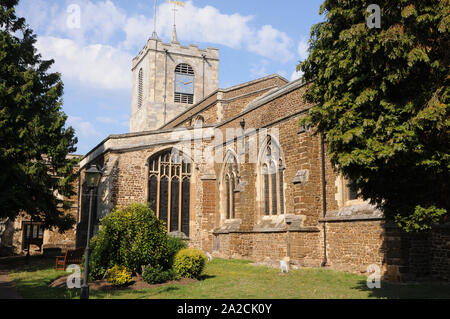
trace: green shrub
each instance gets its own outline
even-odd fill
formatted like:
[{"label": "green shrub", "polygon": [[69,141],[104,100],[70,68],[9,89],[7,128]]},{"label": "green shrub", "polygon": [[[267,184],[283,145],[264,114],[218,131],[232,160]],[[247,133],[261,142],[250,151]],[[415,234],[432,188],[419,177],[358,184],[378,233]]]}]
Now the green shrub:
[{"label": "green shrub", "polygon": [[407,232],[411,233],[414,232],[422,232],[431,230],[434,223],[438,223],[441,219],[441,218],[447,214],[447,210],[443,209],[440,209],[435,206],[424,208],[419,205],[415,207],[414,213],[410,215],[405,217],[398,215],[394,218],[398,226]]},{"label": "green shrub", "polygon": [[140,273],[142,265],[165,265],[169,263],[168,240],[167,230],[165,225],[162,221],[158,220],[150,208],[143,204],[132,204],[126,207],[117,209],[101,220],[100,229],[98,235],[94,236],[91,241],[92,252],[89,265],[90,269],[90,273],[93,278],[98,279],[102,277],[106,270],[116,265],[124,266],[134,272]]},{"label": "green shrub", "polygon": [[172,268],[175,256],[180,250],[188,248],[187,247],[187,243],[183,240],[179,238],[175,237],[169,236],[168,241],[168,265],[166,265],[166,269]]},{"label": "green shrub", "polygon": [[147,266],[144,271],[143,278],[144,281],[150,284],[157,284],[164,283],[168,281],[173,280],[177,277],[175,273],[172,269],[168,270],[164,270],[163,266],[157,265],[155,266]]},{"label": "green shrub", "polygon": [[106,271],[105,278],[108,282],[112,283],[115,286],[123,286],[128,284],[131,283],[132,279],[132,272],[124,266],[122,266],[116,265]]},{"label": "green shrub", "polygon": [[194,278],[198,279],[201,275],[204,269],[207,259],[203,252],[199,250],[195,249],[181,249],[176,255],[174,259],[173,270],[180,276],[184,278]]},{"label": "green shrub", "polygon": [[[106,249],[101,249],[99,248],[105,245],[101,242],[104,240],[104,237],[98,236],[94,236],[90,242],[91,252],[89,258],[89,279],[92,280],[101,279],[105,274],[108,268],[109,262],[106,261],[110,258],[106,255],[107,251]],[[82,264],[84,268],[85,262],[85,253],[82,259]]]}]

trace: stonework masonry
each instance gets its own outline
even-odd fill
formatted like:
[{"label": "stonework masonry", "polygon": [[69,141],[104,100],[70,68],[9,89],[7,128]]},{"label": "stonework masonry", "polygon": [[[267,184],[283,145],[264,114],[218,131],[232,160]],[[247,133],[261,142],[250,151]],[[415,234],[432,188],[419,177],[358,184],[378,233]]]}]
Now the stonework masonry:
[{"label": "stonework masonry", "polygon": [[[291,263],[303,267],[319,267],[324,264],[332,269],[367,274],[369,265],[378,265],[385,279],[406,280],[430,277],[449,280],[449,229],[444,227],[418,238],[403,233],[391,225],[386,225],[382,213],[363,200],[348,200],[345,181],[334,170],[327,156],[326,144],[322,152],[321,136],[309,130],[300,130],[299,121],[312,106],[302,98],[309,85],[300,81],[289,82],[281,77],[273,75],[227,89],[218,89],[171,119],[159,130],[139,132],[111,136],[86,155],[80,164],[80,178],[82,182],[85,170],[93,162],[105,170],[98,196],[98,208],[101,217],[107,215],[112,208],[136,202],[147,202],[149,194],[149,159],[165,150],[176,149],[190,150],[189,156],[199,153],[200,157],[193,158],[193,167],[190,188],[189,245],[225,258],[243,258],[258,261],[278,261],[289,255]],[[269,216],[264,214],[265,197],[264,184],[259,158],[264,142],[269,138],[280,150],[280,158],[283,163],[282,197],[284,214]],[[235,217],[227,220],[227,198],[223,159],[236,156],[237,167],[236,186],[234,193]],[[227,138],[227,129],[239,131],[245,119],[244,133],[232,138]],[[204,119],[203,126],[195,128],[192,121],[200,116]],[[79,223],[76,235],[85,233],[85,223]],[[86,210],[81,209],[81,221],[85,219]],[[211,161],[211,157],[223,160]],[[252,153],[257,144],[256,155]]]},{"label": "stonework masonry", "polygon": [[[85,171],[93,164],[102,169],[103,175],[94,200],[95,219],[92,234],[97,234],[100,220],[115,208],[135,203],[148,203],[151,196],[158,196],[155,214],[171,205],[171,192],[163,193],[161,179],[177,179],[176,170],[169,174],[164,166],[149,168],[157,157],[160,164],[162,154],[171,154],[165,159],[172,165],[176,160],[175,154],[181,154],[184,162],[182,178],[189,177],[185,189],[174,183],[181,191],[173,203],[180,203],[178,227],[188,227],[190,235],[184,234],[189,245],[223,258],[238,258],[276,262],[288,256],[291,264],[301,267],[327,267],[338,270],[368,275],[369,266],[377,265],[384,279],[399,281],[431,278],[450,281],[450,226],[441,224],[426,234],[407,234],[385,221],[383,214],[369,203],[349,195],[348,182],[335,171],[327,155],[327,146],[313,130],[300,127],[299,122],[312,106],[303,99],[310,85],[299,80],[291,82],[275,74],[224,89],[218,88],[219,52],[216,48],[199,49],[196,45],[182,46],[176,40],[167,45],[156,38],[151,38],[132,62],[132,97],[129,133],[109,136],[84,156],[79,163],[77,184],[78,194],[73,198],[74,204],[70,211],[77,219],[76,228],[62,235],[54,231],[46,231],[43,238],[44,246],[61,248],[82,247],[86,245],[89,199],[85,183]],[[181,64],[192,68],[189,80],[193,77],[193,104],[175,102],[175,69]],[[0,220],[0,245],[21,246],[22,220],[15,221]],[[268,174],[268,166],[277,168]],[[150,177],[157,186],[151,186]]]},{"label": "stonework masonry", "polygon": [[[147,44],[133,61],[132,70],[132,102],[130,122],[131,132],[138,132],[154,130],[158,129],[169,120],[185,111],[190,105],[182,103],[175,103],[174,99],[175,85],[175,68],[182,63],[186,63],[194,69],[194,103],[198,102],[218,88],[219,52],[216,48],[199,49],[196,45],[182,46],[178,43],[165,44],[158,39],[150,38]],[[142,106],[139,106],[139,73],[142,69],[143,77]]]}]

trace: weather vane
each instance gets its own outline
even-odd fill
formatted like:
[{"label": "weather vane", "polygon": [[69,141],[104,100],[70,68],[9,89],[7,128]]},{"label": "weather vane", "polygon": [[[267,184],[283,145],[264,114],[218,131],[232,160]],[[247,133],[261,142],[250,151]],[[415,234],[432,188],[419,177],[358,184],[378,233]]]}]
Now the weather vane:
[{"label": "weather vane", "polygon": [[176,6],[184,7],[184,3],[182,1],[168,0],[167,1],[167,2],[174,5],[173,12],[174,10],[174,23],[172,37],[172,43],[178,43],[176,29],[176,11],[178,11],[176,8]]},{"label": "weather vane", "polygon": [[176,6],[184,7],[184,3],[181,1],[171,0],[167,0],[168,2],[169,3],[174,5],[173,12],[174,10],[174,27],[176,24],[176,11],[179,11],[176,8]]}]

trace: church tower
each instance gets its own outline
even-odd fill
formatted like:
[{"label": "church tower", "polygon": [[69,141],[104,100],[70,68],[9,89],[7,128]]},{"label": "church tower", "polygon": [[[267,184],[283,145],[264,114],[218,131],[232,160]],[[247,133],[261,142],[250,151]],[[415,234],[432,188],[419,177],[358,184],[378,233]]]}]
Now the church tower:
[{"label": "church tower", "polygon": [[217,48],[200,49],[197,45],[182,46],[178,41],[175,25],[174,26],[171,43],[167,44],[162,42],[157,36],[155,31],[141,52],[133,59],[132,68],[132,98],[130,122],[130,133],[156,130],[172,119],[203,99],[218,88],[219,52]]}]

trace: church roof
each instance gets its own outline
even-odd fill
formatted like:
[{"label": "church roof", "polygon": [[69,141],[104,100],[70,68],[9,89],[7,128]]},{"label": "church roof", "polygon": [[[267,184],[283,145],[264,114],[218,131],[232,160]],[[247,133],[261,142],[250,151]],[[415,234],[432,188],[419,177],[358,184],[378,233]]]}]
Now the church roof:
[{"label": "church roof", "polygon": [[[285,83],[289,83],[289,81],[283,77],[277,74],[273,74],[268,76],[267,76],[250,81],[224,89],[220,88],[214,91],[197,103],[193,105],[180,114],[163,125],[160,129],[163,129],[177,126],[187,119],[189,117],[197,114],[201,112],[210,106],[210,103],[204,103],[207,101],[218,95],[220,93],[224,94],[229,93],[233,91],[237,91],[246,87],[251,86],[264,81],[277,78],[278,79]],[[220,97],[213,99],[213,102],[220,100]],[[196,114],[190,114],[194,112]]]}]

